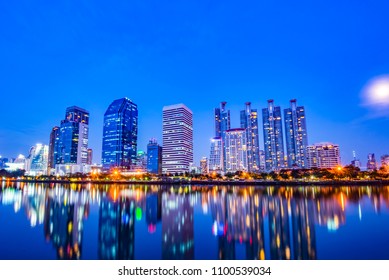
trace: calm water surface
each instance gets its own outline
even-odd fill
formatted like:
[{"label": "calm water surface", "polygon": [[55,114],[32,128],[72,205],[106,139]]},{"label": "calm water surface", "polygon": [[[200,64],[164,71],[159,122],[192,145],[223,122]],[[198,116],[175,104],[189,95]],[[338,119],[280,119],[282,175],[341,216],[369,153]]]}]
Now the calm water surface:
[{"label": "calm water surface", "polygon": [[18,183],[2,182],[0,190],[0,259],[211,259],[389,259],[389,187],[276,187],[173,187],[169,186],[121,185],[77,185]]}]

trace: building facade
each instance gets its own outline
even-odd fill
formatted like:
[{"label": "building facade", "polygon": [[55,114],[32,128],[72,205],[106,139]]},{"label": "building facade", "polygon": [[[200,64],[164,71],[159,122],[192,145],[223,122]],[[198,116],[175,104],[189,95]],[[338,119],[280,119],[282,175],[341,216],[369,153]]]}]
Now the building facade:
[{"label": "building facade", "polygon": [[48,167],[49,171],[55,168],[55,165],[58,161],[58,148],[60,132],[60,128],[58,126],[54,126],[50,134],[49,148],[48,163]]},{"label": "building facade", "polygon": [[248,172],[253,172],[258,173],[260,170],[260,162],[259,147],[258,124],[258,114],[256,109],[251,109],[251,103],[246,101],[245,110],[240,111],[240,123],[242,128],[246,130],[246,134],[247,140],[246,139],[247,147],[247,166]]},{"label": "building facade", "polygon": [[49,146],[47,145],[38,144],[31,148],[29,157],[26,161],[26,172],[27,174],[32,176],[43,175],[47,175],[48,173],[48,162]]},{"label": "building facade", "polygon": [[308,165],[309,168],[334,168],[341,165],[341,161],[340,154],[339,145],[331,143],[326,142],[324,143],[318,143],[307,147]]},{"label": "building facade", "polygon": [[215,108],[215,137],[219,137],[221,138],[222,150],[222,157],[221,157],[223,165],[223,172],[226,168],[225,153],[225,132],[231,128],[230,120],[230,110],[227,110],[226,107],[227,102],[221,102],[220,104],[220,108]]},{"label": "building facade", "polygon": [[209,170],[208,172],[208,161],[207,157],[203,157],[200,161],[200,165],[201,173],[204,174],[208,174]]},{"label": "building facade", "polygon": [[367,170],[372,171],[377,170],[377,163],[375,158],[375,154],[374,153],[370,153],[369,155],[368,153],[367,169]]},{"label": "building facade", "polygon": [[117,168],[127,170],[136,164],[137,150],[138,128],[138,110],[137,105],[127,98],[122,98],[112,102],[109,106],[105,113],[104,118],[102,154],[102,165],[104,170],[108,170],[113,168]]},{"label": "building facade", "polygon": [[173,173],[182,173],[189,172],[189,166],[193,161],[193,115],[191,110],[183,104],[172,105],[163,107],[163,134],[162,173],[166,174]]},{"label": "building facade", "polygon": [[162,148],[157,142],[155,139],[151,139],[147,147],[147,172],[155,174],[161,174],[162,172]]},{"label": "building facade", "polygon": [[284,168],[284,143],[283,138],[282,123],[281,110],[279,106],[274,106],[274,100],[268,100],[268,107],[262,110],[263,120],[264,149],[265,155],[265,167],[266,171],[279,170]]},{"label": "building facade", "polygon": [[222,142],[221,137],[216,137],[211,139],[211,146],[209,160],[209,172],[223,173],[223,153]]},{"label": "building facade", "polygon": [[66,112],[65,119],[61,121],[58,143],[58,147],[57,152],[54,147],[54,159],[56,160],[56,164],[76,164],[81,165],[87,163],[87,155],[89,132],[89,112],[84,109],[80,108],[76,106],[66,108]]},{"label": "building facade", "polygon": [[226,157],[226,168],[225,173],[232,173],[238,171],[248,171],[247,162],[247,139],[246,130],[242,128],[238,128],[236,129],[231,129],[226,131],[225,143]]},{"label": "building facade", "polygon": [[308,138],[307,131],[305,110],[303,106],[297,106],[296,98],[290,101],[290,108],[284,109],[285,135],[286,140],[287,162],[289,168],[307,168],[307,154]]}]

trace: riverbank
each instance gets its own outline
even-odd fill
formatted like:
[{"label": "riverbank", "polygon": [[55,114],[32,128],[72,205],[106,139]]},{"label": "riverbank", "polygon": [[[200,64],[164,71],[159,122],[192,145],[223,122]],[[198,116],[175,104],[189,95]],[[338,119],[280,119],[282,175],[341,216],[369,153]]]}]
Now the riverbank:
[{"label": "riverbank", "polygon": [[3,182],[38,183],[49,183],[72,184],[130,184],[153,185],[203,185],[205,186],[212,185],[257,186],[330,186],[361,186],[376,185],[389,186],[389,180],[324,180],[326,181],[312,180],[308,181],[290,180],[275,181],[267,180],[195,180],[176,179],[172,180],[87,180],[66,180],[60,179],[56,180],[22,179],[3,179]]}]

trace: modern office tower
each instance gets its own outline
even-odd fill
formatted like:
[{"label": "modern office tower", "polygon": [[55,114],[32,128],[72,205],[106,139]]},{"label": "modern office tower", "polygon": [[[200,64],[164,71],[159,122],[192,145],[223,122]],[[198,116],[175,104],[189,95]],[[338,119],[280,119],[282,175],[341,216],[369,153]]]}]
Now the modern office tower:
[{"label": "modern office tower", "polygon": [[162,172],[162,148],[157,142],[155,139],[151,139],[147,147],[147,172],[155,174],[161,174]]},{"label": "modern office tower", "polygon": [[285,134],[286,140],[287,162],[289,168],[307,168],[307,158],[306,153],[308,144],[308,140],[306,122],[305,110],[303,106],[297,106],[297,102],[295,98],[290,101],[290,108],[284,109]]},{"label": "modern office tower", "polygon": [[221,102],[220,107],[221,108],[215,108],[215,137],[222,137],[225,131],[230,129],[230,110],[226,110],[226,106],[227,102]]},{"label": "modern office tower", "polygon": [[84,109],[80,108],[76,106],[66,108],[66,112],[65,119],[61,121],[60,130],[58,151],[58,155],[56,164],[76,164],[81,165],[87,163],[87,157],[89,125],[89,112]]},{"label": "modern office tower", "polygon": [[127,98],[122,98],[113,101],[109,106],[104,115],[103,137],[102,150],[102,165],[104,170],[108,170],[112,168],[117,168],[127,170],[136,164],[137,150],[138,124],[138,110],[137,105]]},{"label": "modern office tower", "polygon": [[226,131],[225,141],[226,161],[226,167],[225,172],[247,171],[247,142],[246,130],[241,128],[231,129]]},{"label": "modern office tower", "polygon": [[326,143],[318,143],[307,147],[308,167],[311,168],[333,168],[341,165],[340,153],[339,149],[339,145],[325,142]]},{"label": "modern office tower", "polygon": [[223,172],[223,157],[222,142],[221,137],[216,137],[211,139],[211,145],[209,161],[209,172],[214,172],[219,173]]},{"label": "modern office tower", "polygon": [[357,159],[356,154],[355,150],[354,152],[353,150],[353,160],[351,161],[351,165],[357,168],[361,168],[361,163],[359,159]]},{"label": "modern office tower", "polygon": [[247,145],[247,167],[249,172],[259,172],[260,168],[259,144],[258,127],[258,114],[256,109],[251,109],[251,103],[246,101],[245,110],[240,111],[240,118],[241,128],[246,129]]},{"label": "modern office tower", "polygon": [[30,151],[30,154],[27,160],[28,163],[26,167],[26,172],[30,175],[34,176],[41,175],[46,175],[48,172],[48,157],[49,147],[48,145],[37,144],[37,145],[32,147]]},{"label": "modern office tower", "polygon": [[208,174],[208,161],[207,157],[203,157],[200,161],[200,165],[201,173],[204,174]]},{"label": "modern office tower", "polygon": [[372,171],[377,170],[377,163],[375,158],[375,154],[374,153],[370,153],[369,155],[368,153],[367,169],[367,170]]},{"label": "modern office tower", "polygon": [[87,164],[90,165],[92,164],[93,156],[93,151],[90,147],[88,150],[87,148]]},{"label": "modern office tower", "polygon": [[140,172],[147,172],[147,153],[141,150],[140,149],[137,153],[136,163],[135,167],[135,171]]},{"label": "modern office tower", "polygon": [[55,165],[58,161],[58,148],[60,133],[60,129],[58,126],[54,126],[50,134],[49,150],[48,161],[48,167],[49,171],[55,168]]},{"label": "modern office tower", "polygon": [[226,167],[225,154],[225,144],[224,146],[225,138],[225,132],[230,129],[230,110],[226,110],[226,106],[227,102],[221,102],[220,104],[220,108],[215,108],[215,137],[220,137],[222,141],[222,151],[223,171],[224,171]]},{"label": "modern office tower", "polygon": [[182,173],[189,172],[189,166],[193,161],[193,116],[191,110],[183,104],[172,105],[163,107],[163,142],[162,165],[162,171],[164,174],[171,173]]},{"label": "modern office tower", "polygon": [[389,167],[389,155],[386,154],[386,155],[381,156],[381,167],[385,167],[385,168]]},{"label": "modern office tower", "polygon": [[281,114],[281,110],[279,106],[274,106],[274,100],[268,100],[268,108],[264,108],[262,111],[263,119],[264,150],[265,152],[265,167],[266,171],[278,170],[284,168],[284,150],[282,126]]}]

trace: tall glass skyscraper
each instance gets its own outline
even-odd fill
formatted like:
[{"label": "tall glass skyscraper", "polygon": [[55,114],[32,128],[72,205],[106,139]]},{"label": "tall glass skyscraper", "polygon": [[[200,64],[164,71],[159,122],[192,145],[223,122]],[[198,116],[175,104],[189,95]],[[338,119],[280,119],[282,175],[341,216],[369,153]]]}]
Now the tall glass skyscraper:
[{"label": "tall glass skyscraper", "polygon": [[162,172],[162,148],[157,142],[155,139],[151,139],[147,147],[147,172],[155,174],[161,174]]},{"label": "tall glass skyscraper", "polygon": [[256,109],[251,109],[251,103],[246,101],[245,110],[240,111],[240,123],[242,128],[246,130],[246,134],[247,140],[246,139],[247,147],[247,170],[250,172],[259,172],[260,168],[259,142],[258,129],[258,114]]},{"label": "tall glass skyscraper", "polygon": [[163,107],[163,143],[162,166],[162,171],[164,174],[169,173],[180,173],[189,172],[189,166],[193,161],[193,116],[191,110],[183,104],[172,105]]},{"label": "tall glass skyscraper", "polygon": [[221,138],[222,150],[222,159],[223,163],[222,170],[224,171],[226,167],[226,163],[225,158],[226,160],[225,151],[225,132],[231,128],[230,123],[230,110],[226,110],[226,106],[227,102],[221,102],[220,104],[220,108],[215,108],[215,137],[219,137]]},{"label": "tall glass skyscraper", "polygon": [[268,108],[264,108],[262,111],[263,117],[263,132],[264,138],[265,160],[265,166],[267,171],[278,170],[284,167],[284,148],[282,127],[281,110],[279,106],[274,106],[274,100],[268,100]]},{"label": "tall glass skyscraper", "polygon": [[102,155],[102,161],[103,169],[108,170],[112,168],[129,169],[136,164],[137,150],[138,118],[138,112],[137,105],[127,98],[122,98],[112,102],[105,113],[104,118],[103,134]]},{"label": "tall glass skyscraper", "polygon": [[[76,106],[66,108],[66,112],[65,119],[61,121],[58,144],[58,154],[53,157],[56,158],[56,164],[87,164],[87,157],[89,126],[89,112],[84,109],[80,108]],[[54,149],[54,153],[56,152]]]},{"label": "tall glass skyscraper", "polygon": [[290,100],[290,108],[284,109],[285,133],[286,139],[287,159],[289,168],[307,168],[307,152],[308,140],[306,123],[305,110],[303,106],[297,106],[297,102],[295,98],[294,100]]}]

